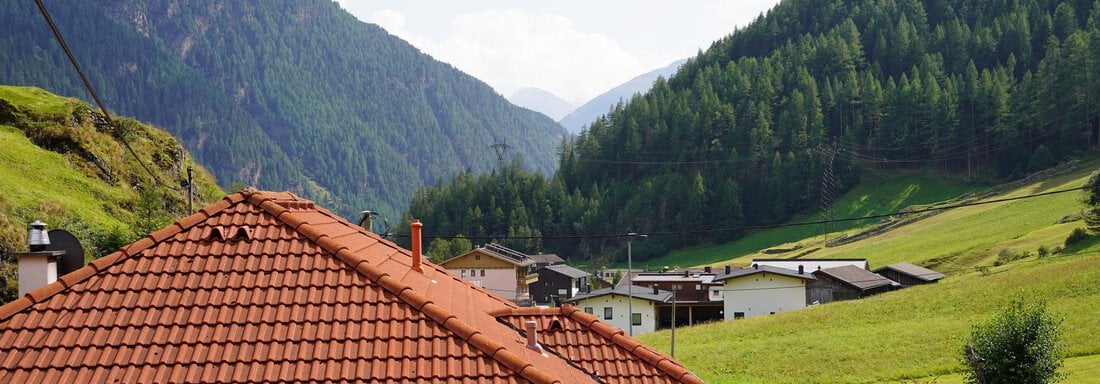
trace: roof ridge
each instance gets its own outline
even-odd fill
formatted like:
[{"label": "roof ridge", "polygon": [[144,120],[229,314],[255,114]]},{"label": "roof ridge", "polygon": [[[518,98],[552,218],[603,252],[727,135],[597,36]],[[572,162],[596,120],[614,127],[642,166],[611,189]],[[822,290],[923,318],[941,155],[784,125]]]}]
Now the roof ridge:
[{"label": "roof ridge", "polygon": [[[436,304],[427,297],[415,291],[408,285],[373,265],[366,259],[352,252],[347,245],[325,233],[319,231],[289,208],[274,202],[277,198],[261,192],[252,194],[248,197],[248,202],[257,206],[286,224],[366,277],[401,300],[497,362],[524,378],[536,383],[549,383],[560,382],[547,373],[540,370],[531,363],[482,334],[482,331],[451,313],[448,309]],[[339,223],[351,226],[348,222],[336,216],[332,216]],[[324,212],[322,207],[310,207],[314,210]],[[406,253],[402,248],[393,247],[400,253]]]},{"label": "roof ridge", "polygon": [[615,344],[629,351],[644,361],[670,376],[682,382],[693,383],[704,383],[700,378],[677,362],[671,357],[662,353],[630,336],[625,335],[621,328],[592,326],[598,324],[606,324],[593,315],[587,313],[570,304],[563,304],[560,308],[563,315],[585,326]]},{"label": "roof ridge", "polygon": [[544,315],[554,315],[563,316],[574,321],[634,355],[646,363],[656,368],[667,375],[682,382],[697,383],[704,383],[696,375],[678,363],[671,357],[662,353],[630,336],[625,335],[624,331],[601,321],[596,317],[581,310],[570,304],[564,304],[559,307],[548,308],[530,307],[511,308],[492,311],[488,313],[494,317]]},{"label": "roof ridge", "polygon": [[191,215],[177,220],[168,226],[150,234],[112,253],[97,259],[74,271],[59,277],[56,281],[30,291],[20,298],[0,307],[0,322],[6,321],[12,316],[37,304],[77,284],[119,262],[131,256],[144,251],[162,241],[178,234],[204,221],[208,218],[245,199],[256,191],[252,189],[247,188],[236,193],[230,194],[219,201],[203,208]]}]

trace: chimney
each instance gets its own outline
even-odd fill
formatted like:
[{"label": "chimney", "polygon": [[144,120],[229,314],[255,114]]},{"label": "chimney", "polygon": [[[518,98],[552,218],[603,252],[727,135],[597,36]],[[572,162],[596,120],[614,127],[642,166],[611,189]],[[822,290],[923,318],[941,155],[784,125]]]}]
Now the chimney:
[{"label": "chimney", "polygon": [[424,272],[421,266],[422,256],[422,239],[421,230],[423,225],[418,219],[414,219],[410,226],[411,226],[411,237],[412,259],[412,264],[411,269],[418,272]]},{"label": "chimney", "polygon": [[534,321],[527,321],[524,323],[526,332],[527,340],[526,347],[541,353],[543,348],[538,344],[537,339],[537,330],[536,332],[537,323]]},{"label": "chimney", "polygon": [[653,295],[657,295],[659,294],[659,290],[657,285],[655,285],[652,287]]},{"label": "chimney", "polygon": [[58,257],[64,254],[64,251],[47,251],[46,247],[50,244],[45,222],[35,221],[28,226],[28,243],[30,252],[12,254],[18,258],[18,292],[21,297],[28,292],[56,281],[58,277]]},{"label": "chimney", "polygon": [[799,265],[798,268],[798,274],[804,274],[804,267],[803,265]]},{"label": "chimney", "polygon": [[710,266],[705,266],[704,268],[704,272],[710,274],[708,273],[712,273],[712,267]]},{"label": "chimney", "polygon": [[725,265],[725,274],[727,274],[727,275],[731,273],[731,266],[729,265]]}]

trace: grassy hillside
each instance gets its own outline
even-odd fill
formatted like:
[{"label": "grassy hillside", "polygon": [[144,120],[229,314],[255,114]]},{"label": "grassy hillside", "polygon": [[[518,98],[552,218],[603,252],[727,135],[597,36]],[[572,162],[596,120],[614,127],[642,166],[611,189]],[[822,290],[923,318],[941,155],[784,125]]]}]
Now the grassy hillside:
[{"label": "grassy hillside", "polygon": [[[830,213],[833,218],[863,217],[895,212],[910,206],[928,204],[954,198],[979,189],[984,186],[952,183],[925,175],[910,175],[901,177],[872,176],[839,199]],[[682,266],[720,264],[734,258],[755,254],[763,250],[815,236],[822,233],[852,229],[872,224],[874,219],[836,223],[831,226],[811,225],[767,229],[750,232],[740,239],[723,244],[714,244],[678,250],[659,258],[638,263],[641,267]],[[825,216],[815,215],[796,219],[791,222],[807,222],[823,220]],[[807,251],[801,248],[786,255],[769,255],[768,257],[792,256]],[[620,263],[619,267],[625,267],[625,263]]]},{"label": "grassy hillside", "polygon": [[[1038,257],[1038,248],[1059,249],[1071,229],[1084,226],[1075,216],[1080,210],[1080,191],[950,210],[859,241],[835,247],[824,247],[822,237],[798,242],[805,250],[821,247],[812,257],[867,257],[874,267],[903,260],[930,265],[948,273],[948,278],[938,284],[897,291],[857,301],[838,302],[778,315],[678,329],[676,357],[706,380],[715,383],[873,383],[945,376],[942,382],[959,382],[963,367],[958,355],[972,325],[988,320],[1017,296],[1030,301],[1045,301],[1053,312],[1064,318],[1062,339],[1066,345],[1068,382],[1086,382],[1100,360],[1100,339],[1092,337],[1100,328],[1095,319],[1100,318],[1100,265],[1100,240],[1096,237],[1043,258]],[[1095,161],[1079,166],[1076,171],[1016,188],[991,198],[1011,197],[1080,186],[1096,167]],[[647,343],[668,351],[670,332],[666,331],[640,336]],[[746,261],[752,254],[731,261]]]},{"label": "grassy hillside", "polygon": [[[118,119],[119,129],[107,126],[101,115],[75,99],[59,97],[37,88],[0,86],[0,253],[24,251],[27,223],[41,219],[52,229],[66,229],[81,239],[88,259],[101,256],[186,213],[186,197],[180,187],[180,181],[186,179],[186,166],[194,167],[198,207],[223,195],[210,174],[192,162],[177,141],[165,132],[126,118]],[[119,137],[125,137],[163,185],[157,185],[131,154],[125,150]],[[0,265],[0,280],[11,275],[14,263],[5,257]],[[8,285],[0,281],[0,291]]]}]

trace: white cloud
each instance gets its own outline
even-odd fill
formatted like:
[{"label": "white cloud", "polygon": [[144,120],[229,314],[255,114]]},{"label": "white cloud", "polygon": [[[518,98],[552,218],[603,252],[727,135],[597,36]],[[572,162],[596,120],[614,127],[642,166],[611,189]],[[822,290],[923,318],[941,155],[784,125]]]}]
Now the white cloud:
[{"label": "white cloud", "polygon": [[579,32],[568,18],[552,14],[536,14],[523,10],[512,9],[508,10],[488,10],[459,14],[452,19],[449,30],[440,38],[414,35],[405,30],[405,19],[400,13],[390,10],[375,11],[367,20],[380,25],[389,32],[406,40],[437,59],[451,64],[463,71],[488,83],[500,93],[507,96],[524,87],[542,88],[570,102],[582,103],[646,70],[638,58],[628,52],[615,41],[603,34]]},{"label": "white cloud", "polygon": [[384,9],[376,11],[369,15],[366,21],[380,26],[396,36],[408,35],[404,30],[406,22],[405,16],[396,11],[388,9]]}]

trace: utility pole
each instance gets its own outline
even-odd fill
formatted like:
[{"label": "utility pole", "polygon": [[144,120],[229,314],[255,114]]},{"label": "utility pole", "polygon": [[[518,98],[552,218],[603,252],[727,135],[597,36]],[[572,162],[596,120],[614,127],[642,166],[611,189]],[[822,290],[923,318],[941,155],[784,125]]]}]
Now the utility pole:
[{"label": "utility pole", "polygon": [[671,337],[671,341],[670,353],[671,357],[675,358],[675,347],[676,323],[677,315],[676,311],[677,297],[677,290],[672,290],[672,300]]},{"label": "utility pole", "polygon": [[[831,221],[834,219],[833,214],[833,205],[838,198],[838,190],[833,167],[835,158],[838,152],[838,147],[835,141],[833,143],[816,149],[822,157],[823,174],[820,197],[821,215],[823,221]],[[822,224],[821,233],[829,233],[834,227],[830,224]]]},{"label": "utility pole", "polygon": [[632,232],[627,234],[628,266],[627,276],[628,288],[628,335],[633,337],[633,317],[632,304],[633,300],[632,287],[632,240],[636,237],[645,238],[646,236]]},{"label": "utility pole", "polygon": [[193,166],[187,166],[187,187],[188,205],[188,209],[189,215],[194,214],[193,183],[193,176],[192,174],[193,170]]},{"label": "utility pole", "polygon": [[503,164],[506,158],[506,152],[512,147],[505,143],[496,143],[490,146],[495,152],[498,158],[498,163]]}]

